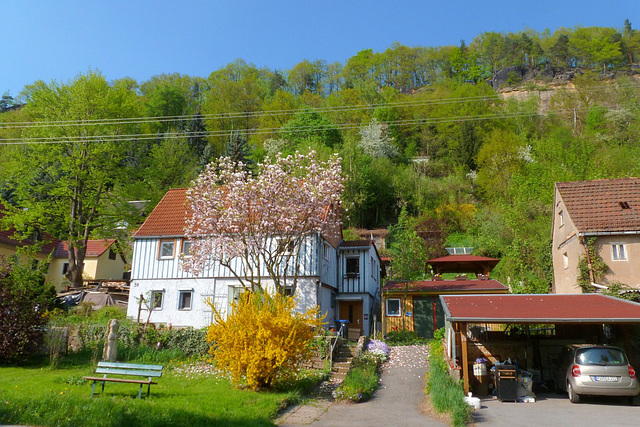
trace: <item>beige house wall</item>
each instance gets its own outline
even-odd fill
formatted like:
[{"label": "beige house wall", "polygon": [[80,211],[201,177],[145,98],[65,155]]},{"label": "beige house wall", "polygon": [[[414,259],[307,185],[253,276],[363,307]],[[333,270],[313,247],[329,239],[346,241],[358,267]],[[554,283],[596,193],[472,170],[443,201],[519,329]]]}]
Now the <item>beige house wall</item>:
[{"label": "beige house wall", "polygon": [[[92,278],[97,279],[101,279],[122,280],[125,269],[125,263],[120,255],[116,254],[115,260],[109,259],[109,250],[108,250],[95,260],[95,266],[92,271],[94,275]],[[86,269],[88,264],[84,264]]]},{"label": "beige house wall", "polygon": [[553,236],[552,255],[554,274],[554,281],[552,289],[552,293],[563,294],[569,294],[582,293],[582,288],[578,285],[579,269],[579,261],[585,253],[585,251],[577,230],[567,211],[561,196],[556,188],[554,203]]},{"label": "beige house wall", "polygon": [[[116,280],[121,280],[125,269],[125,264],[120,255],[116,255],[116,260],[109,259],[109,249],[99,257],[85,258],[83,278],[87,280],[105,280],[109,279]],[[55,286],[57,291],[62,291],[68,283],[63,274],[64,264],[68,262],[68,258],[56,258],[51,261],[48,274],[46,276],[46,280]]]},{"label": "beige house wall", "polygon": [[[608,266],[609,270],[603,279],[603,284],[609,284],[617,282],[640,289],[640,235],[612,235],[610,236],[600,236],[596,241],[596,247],[600,256]],[[626,260],[613,260],[613,245],[624,245],[626,257]]]}]

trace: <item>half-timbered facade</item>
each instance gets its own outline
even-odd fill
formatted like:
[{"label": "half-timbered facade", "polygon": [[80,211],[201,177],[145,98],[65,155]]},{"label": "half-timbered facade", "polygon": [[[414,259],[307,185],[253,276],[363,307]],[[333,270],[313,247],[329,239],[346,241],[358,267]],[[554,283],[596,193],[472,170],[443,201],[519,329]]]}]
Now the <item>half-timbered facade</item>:
[{"label": "half-timbered facade", "polygon": [[[243,290],[241,282],[233,275],[232,271],[216,262],[211,263],[196,275],[182,268],[182,260],[189,255],[189,242],[184,235],[186,196],[186,189],[175,189],[169,191],[134,235],[134,245],[128,315],[138,321],[186,326],[203,327],[211,323],[213,311],[211,304],[225,314],[230,304]],[[299,310],[305,310],[318,305],[325,316],[325,324],[332,327],[338,316],[338,300],[343,288],[348,289],[351,295],[363,295],[368,293],[367,287],[352,281],[345,288],[343,284],[347,262],[342,260],[340,242],[335,239],[326,238],[322,233],[315,233],[304,237],[296,254],[298,261],[297,267],[291,266],[283,277],[286,286],[295,282],[295,297]],[[371,279],[367,286],[379,286],[379,258],[375,259],[374,267],[378,269],[374,275],[363,263],[363,281],[365,272]],[[273,290],[274,285],[264,270],[260,275],[265,288]],[[353,257],[362,250],[349,252]],[[363,326],[365,315],[358,320]],[[361,332],[368,333],[368,327]],[[233,267],[236,272],[242,269]],[[366,258],[362,255],[362,264]],[[353,261],[349,261],[351,269]]]}]

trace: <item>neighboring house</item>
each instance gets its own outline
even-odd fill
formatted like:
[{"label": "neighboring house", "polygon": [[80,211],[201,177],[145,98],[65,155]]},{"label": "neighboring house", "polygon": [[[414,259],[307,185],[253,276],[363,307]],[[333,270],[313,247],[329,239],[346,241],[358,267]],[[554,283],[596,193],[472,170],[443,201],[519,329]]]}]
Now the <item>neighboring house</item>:
[{"label": "neighboring house", "polygon": [[[126,261],[117,249],[117,241],[114,239],[99,239],[97,240],[88,240],[86,253],[84,263],[83,277],[85,281],[114,280],[122,280],[125,271]],[[55,286],[58,291],[62,290],[70,283],[65,278],[65,274],[68,268],[68,241],[61,241],[57,246],[46,277],[49,282]]]},{"label": "neighboring house", "polygon": [[[388,281],[382,289],[383,307],[383,331],[385,335],[392,331],[414,331],[421,337],[432,338],[435,330],[445,326],[444,312],[440,300],[440,295],[484,294],[504,294],[509,292],[509,288],[497,281],[489,278],[490,272],[499,261],[498,259],[469,255],[453,255],[426,261],[435,273],[431,280],[399,281]],[[452,280],[446,280],[441,277],[442,273],[474,273],[477,278],[471,279],[464,275],[460,275]]]},{"label": "neighboring house", "polygon": [[[38,245],[38,249],[34,257],[39,261],[43,261],[51,254],[52,254],[60,241],[51,236],[37,232],[37,231],[27,238],[19,240],[15,239],[16,234],[16,230],[12,228],[5,230],[0,230],[0,257],[8,258],[15,255],[19,248],[36,245]],[[5,207],[0,204],[0,219],[5,215],[1,214]]]},{"label": "neighboring house", "polygon": [[12,230],[0,230],[0,256],[7,258],[16,254],[18,248],[33,245],[38,243],[42,244],[35,255],[36,259],[41,261],[47,258],[54,251],[59,240],[51,238],[49,241],[43,241],[39,235],[29,238],[21,240],[17,240],[13,238],[15,234],[15,230],[11,229]]},{"label": "neighboring house", "polygon": [[[189,241],[184,237],[186,202],[186,189],[175,189],[168,191],[133,237],[134,243],[128,316],[138,320],[181,326],[205,327],[213,321],[211,303],[226,316],[230,301],[235,300],[243,289],[241,284],[228,269],[216,262],[196,275],[182,270],[181,257],[189,256]],[[332,328],[340,310],[345,310],[345,316],[350,315],[354,325],[360,325],[361,333],[368,334],[371,305],[371,299],[375,297],[375,288],[379,286],[379,258],[373,244],[357,242],[352,246],[341,246],[340,242],[317,233],[307,236],[300,245],[300,265],[297,275],[292,270],[286,274],[289,282],[295,274],[297,281],[297,290],[295,296],[299,309],[304,310],[318,305],[326,315],[325,323]],[[268,275],[264,273],[264,282],[269,283]],[[376,272],[370,270],[372,263],[371,258]],[[363,311],[357,312],[358,303]]]},{"label": "neighboring house", "polygon": [[357,241],[341,241],[339,248],[340,272],[337,298],[339,309],[338,314],[340,320],[347,320],[349,338],[355,338],[361,335],[369,335],[373,325],[374,317],[379,321],[380,283],[381,260],[377,251],[376,246],[372,240],[359,240]]},{"label": "neighboring house", "polygon": [[640,288],[640,178],[622,178],[587,181],[559,182],[555,184],[552,252],[554,273],[553,294],[583,293],[579,283],[579,265],[582,258],[586,258],[586,248],[590,238],[595,239],[594,248],[607,266],[608,270],[598,283],[592,283],[597,288],[603,289],[614,283],[621,283],[636,288]]}]

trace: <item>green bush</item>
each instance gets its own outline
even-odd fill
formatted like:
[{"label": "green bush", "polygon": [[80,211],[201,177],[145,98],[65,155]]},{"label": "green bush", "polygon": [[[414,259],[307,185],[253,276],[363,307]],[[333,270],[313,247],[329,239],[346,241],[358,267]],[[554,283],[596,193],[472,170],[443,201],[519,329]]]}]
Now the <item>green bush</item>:
[{"label": "green bush", "polygon": [[403,331],[399,330],[397,331],[391,331],[385,336],[385,340],[388,345],[410,345],[427,344],[429,341],[425,338],[419,337],[416,332],[412,331]]},{"label": "green bush", "polygon": [[430,395],[431,402],[437,413],[449,413],[451,416],[451,422],[453,426],[465,426],[471,419],[471,409],[464,399],[464,392],[460,383],[453,380],[449,374],[444,357],[442,342],[435,339],[430,341],[430,352],[429,359],[430,367],[428,372],[426,392]]},{"label": "green bush", "polygon": [[126,318],[126,314],[119,307],[106,307],[93,311],[86,311],[81,308],[66,315],[59,315],[52,319],[51,325],[67,327],[76,334],[79,342],[80,350],[87,350],[91,352],[94,360],[100,356],[104,345],[104,341],[107,325],[110,319],[119,319],[119,344],[118,359],[123,360],[134,360],[150,362],[165,362],[171,359],[202,356],[207,355],[210,345],[206,340],[206,330],[189,328],[154,328],[153,326],[137,324]]},{"label": "green bush", "polygon": [[45,283],[43,268],[31,268],[33,260],[27,252],[25,262],[20,262],[19,257],[6,259],[0,255],[0,363],[24,361],[35,354],[43,341],[43,332],[47,321],[48,311],[54,308],[55,294],[55,289]]}]

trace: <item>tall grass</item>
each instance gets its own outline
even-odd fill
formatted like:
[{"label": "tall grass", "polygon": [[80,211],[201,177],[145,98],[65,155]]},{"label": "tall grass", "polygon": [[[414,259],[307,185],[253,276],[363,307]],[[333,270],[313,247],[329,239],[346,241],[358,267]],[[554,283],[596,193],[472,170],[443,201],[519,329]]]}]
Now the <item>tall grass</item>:
[{"label": "tall grass", "polygon": [[452,426],[465,426],[471,419],[471,409],[464,399],[464,392],[462,386],[450,377],[444,357],[443,346],[441,340],[431,340],[430,343],[429,367],[426,392],[430,395],[431,404],[438,413],[448,413],[451,417]]}]

